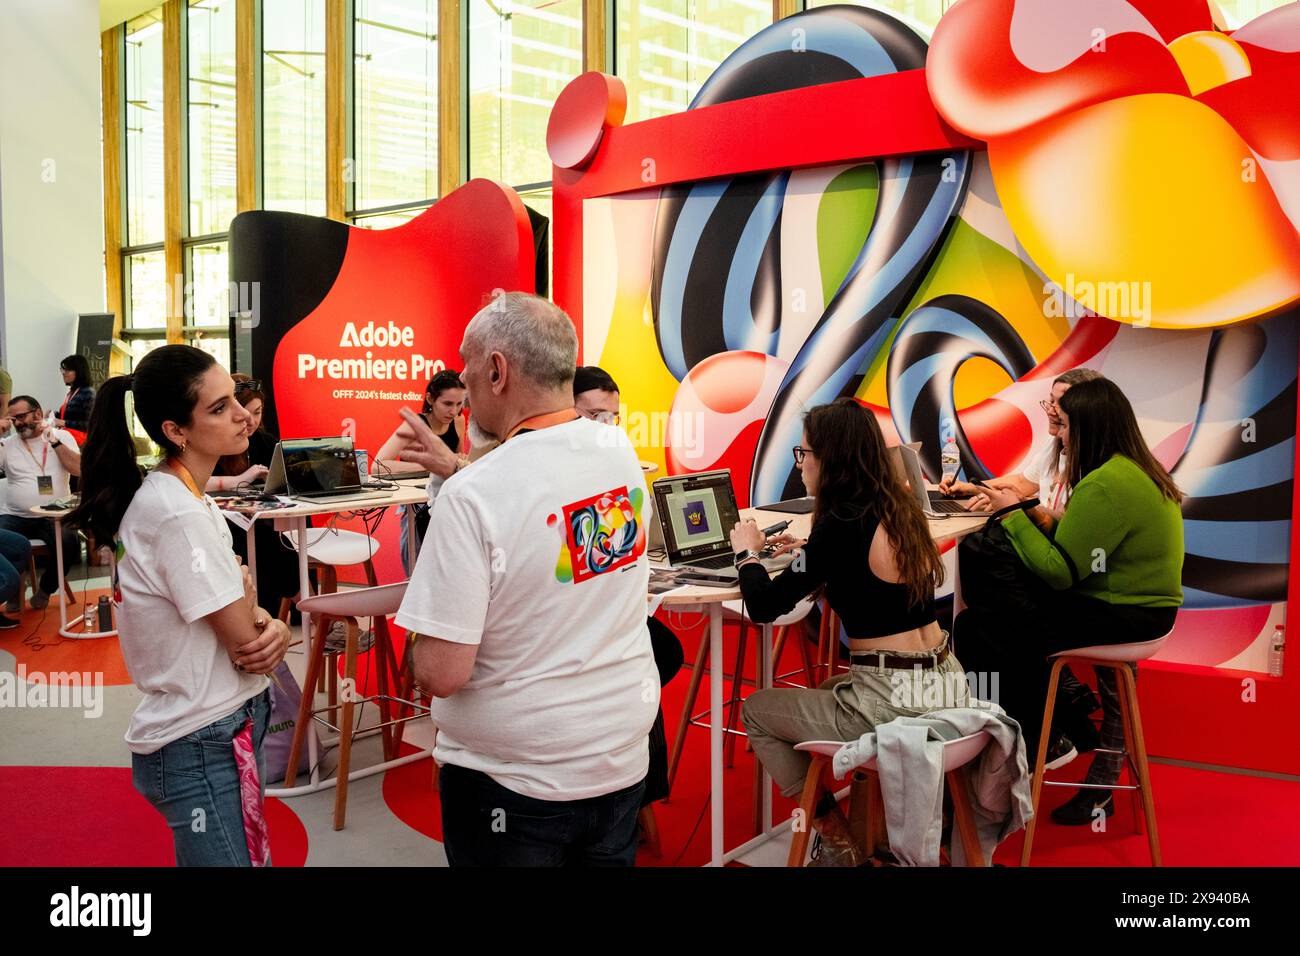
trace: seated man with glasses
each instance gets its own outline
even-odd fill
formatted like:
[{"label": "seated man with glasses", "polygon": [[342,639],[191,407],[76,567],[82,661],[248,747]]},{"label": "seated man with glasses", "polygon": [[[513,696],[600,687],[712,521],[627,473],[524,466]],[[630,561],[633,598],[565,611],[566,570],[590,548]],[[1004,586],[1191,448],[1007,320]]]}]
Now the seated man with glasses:
[{"label": "seated man with glasses", "polygon": [[[47,428],[39,401],[30,396],[18,395],[8,403],[8,416],[0,419],[0,465],[8,479],[4,505],[0,515],[0,530],[12,531],[31,539],[39,539],[46,544],[48,560],[40,581],[33,584],[32,608],[43,608],[58,587],[58,571],[55,565],[55,527],[53,519],[36,515],[31,509],[70,496],[69,478],[80,475],[80,454],[74,438],[64,429]],[[64,528],[63,541],[66,562],[70,554],[75,561],[80,555],[75,533]],[[19,604],[19,595],[6,604],[6,610],[17,611]]]},{"label": "seated man with glasses", "polygon": [[595,420],[605,424],[616,425],[621,423],[619,387],[608,373],[599,367],[586,366],[576,368],[573,387],[575,409],[585,418]]}]

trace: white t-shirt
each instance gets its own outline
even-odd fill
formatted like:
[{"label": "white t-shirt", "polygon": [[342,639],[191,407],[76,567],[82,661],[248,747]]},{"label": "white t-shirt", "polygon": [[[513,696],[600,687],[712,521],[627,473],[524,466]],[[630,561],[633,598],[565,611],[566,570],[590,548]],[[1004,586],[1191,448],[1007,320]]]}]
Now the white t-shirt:
[{"label": "white t-shirt", "polygon": [[245,597],[243,583],[228,524],[211,498],[196,499],[180,478],[157,470],[147,476],[124,515],[118,535],[124,550],[117,566],[120,595],[118,622],[120,644],[128,671],[145,696],[132,716],[125,740],[132,752],[146,754],[231,714],[269,685],[267,677],[238,672],[205,616]]},{"label": "white t-shirt", "polygon": [[[0,465],[8,477],[4,513],[33,518],[32,508],[70,495],[69,474],[44,434],[24,440],[15,431],[0,441]],[[64,429],[51,429],[54,435],[75,453],[78,449],[76,440]],[[53,491],[52,495],[40,495],[37,477],[43,474],[51,477]]]},{"label": "white t-shirt", "polygon": [[468,682],[452,696],[432,701],[432,717],[438,728],[436,760],[484,772],[506,788],[538,800],[565,801],[599,796],[638,784],[649,770],[647,737],[656,715],[660,690],[646,623],[649,567],[645,552],[648,494],[635,452],[622,430],[590,420],[578,420],[518,435],[470,467],[447,479],[433,504],[429,528],[396,621],[399,627],[454,643],[480,645]]},{"label": "white t-shirt", "polygon": [[[1063,451],[1057,458],[1056,441],[1053,437],[1031,457],[1029,464],[1022,473],[1024,479],[1039,484],[1038,497],[1042,506],[1055,511],[1063,509],[1070,493],[1062,480],[1065,460]],[[1055,469],[1051,466],[1056,456]]]}]

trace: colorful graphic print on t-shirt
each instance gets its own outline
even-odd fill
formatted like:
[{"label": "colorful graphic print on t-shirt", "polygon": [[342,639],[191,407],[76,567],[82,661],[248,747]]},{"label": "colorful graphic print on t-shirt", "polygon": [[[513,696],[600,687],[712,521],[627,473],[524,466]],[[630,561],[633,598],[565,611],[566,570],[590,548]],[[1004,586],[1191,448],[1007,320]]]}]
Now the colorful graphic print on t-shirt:
[{"label": "colorful graphic print on t-shirt", "polygon": [[563,583],[581,583],[596,576],[634,563],[646,549],[646,535],[640,518],[644,494],[641,489],[622,486],[598,495],[566,505],[559,514],[550,514],[547,519],[548,525],[560,531],[564,538],[556,567],[556,580]]}]

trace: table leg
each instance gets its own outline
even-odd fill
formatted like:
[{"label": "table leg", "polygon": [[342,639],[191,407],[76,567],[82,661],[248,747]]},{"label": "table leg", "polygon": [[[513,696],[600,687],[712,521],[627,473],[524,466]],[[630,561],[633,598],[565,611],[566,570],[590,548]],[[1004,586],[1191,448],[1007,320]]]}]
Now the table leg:
[{"label": "table leg", "polygon": [[408,567],[413,571],[417,560],[419,549],[416,531],[416,505],[406,505],[408,527],[407,548]]},{"label": "table leg", "polygon": [[724,840],[723,751],[723,732],[724,718],[722,692],[725,679],[723,660],[723,637],[722,604],[716,601],[709,604],[709,634],[711,658],[710,667],[710,748],[711,836],[711,865],[717,867],[723,866]]},{"label": "table leg", "polygon": [[[293,518],[294,529],[296,533],[300,583],[300,601],[306,601],[310,596],[309,563],[307,548],[307,537],[308,519],[303,516]],[[311,770],[310,779],[313,786],[318,785],[320,775],[317,748],[317,734],[308,732],[308,753]],[[311,648],[311,613],[300,605],[302,637],[305,647]],[[315,694],[315,686],[302,688],[303,695]],[[329,662],[328,666],[335,666],[333,662]]]},{"label": "table leg", "polygon": [[[60,633],[68,628],[66,593],[67,587],[63,563],[62,526],[60,517],[54,517],[55,530],[55,554],[58,583],[61,628]],[[33,581],[33,593],[37,589],[38,585],[36,581]],[[22,597],[20,592],[19,596],[20,602]]]},{"label": "table leg", "polygon": [[[771,623],[762,625],[761,637],[758,642],[760,650],[758,676],[760,689],[772,688],[773,684],[773,674],[774,662],[772,658],[772,649],[773,629]],[[760,780],[762,798],[760,822],[762,832],[767,833],[772,830],[772,780],[767,770],[763,768]],[[761,765],[755,752],[755,763]]]},{"label": "table leg", "polygon": [[246,532],[246,548],[248,557],[247,564],[252,582],[256,591],[257,571],[255,547],[255,528],[256,524],[255,516],[249,522]]}]

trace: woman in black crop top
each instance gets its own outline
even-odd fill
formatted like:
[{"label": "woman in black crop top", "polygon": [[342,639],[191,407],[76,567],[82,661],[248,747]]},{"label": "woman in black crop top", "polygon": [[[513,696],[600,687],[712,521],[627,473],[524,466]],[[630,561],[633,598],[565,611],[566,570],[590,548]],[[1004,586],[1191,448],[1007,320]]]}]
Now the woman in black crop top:
[{"label": "woman in black crop top", "polygon": [[[795,553],[795,561],[773,580],[751,555],[767,544],[753,519],[736,525],[731,534],[739,565],[740,584],[748,616],[758,624],[771,621],[819,590],[843,623],[851,651],[851,671],[812,689],[770,689],[757,691],[745,700],[741,713],[754,750],[785,796],[799,795],[811,758],[793,746],[807,740],[853,740],[898,716],[915,716],[937,708],[965,706],[969,698],[965,675],[934,615],[934,589],[943,579],[942,561],[922,511],[889,462],[883,437],[873,414],[848,397],[830,404],[812,409],[805,418],[802,445],[795,450],[795,461],[808,492],[816,498],[811,535],[805,542],[783,536],[770,542]],[[843,815],[830,796],[819,806],[813,823],[820,837],[819,865],[856,865],[860,860]]]}]

